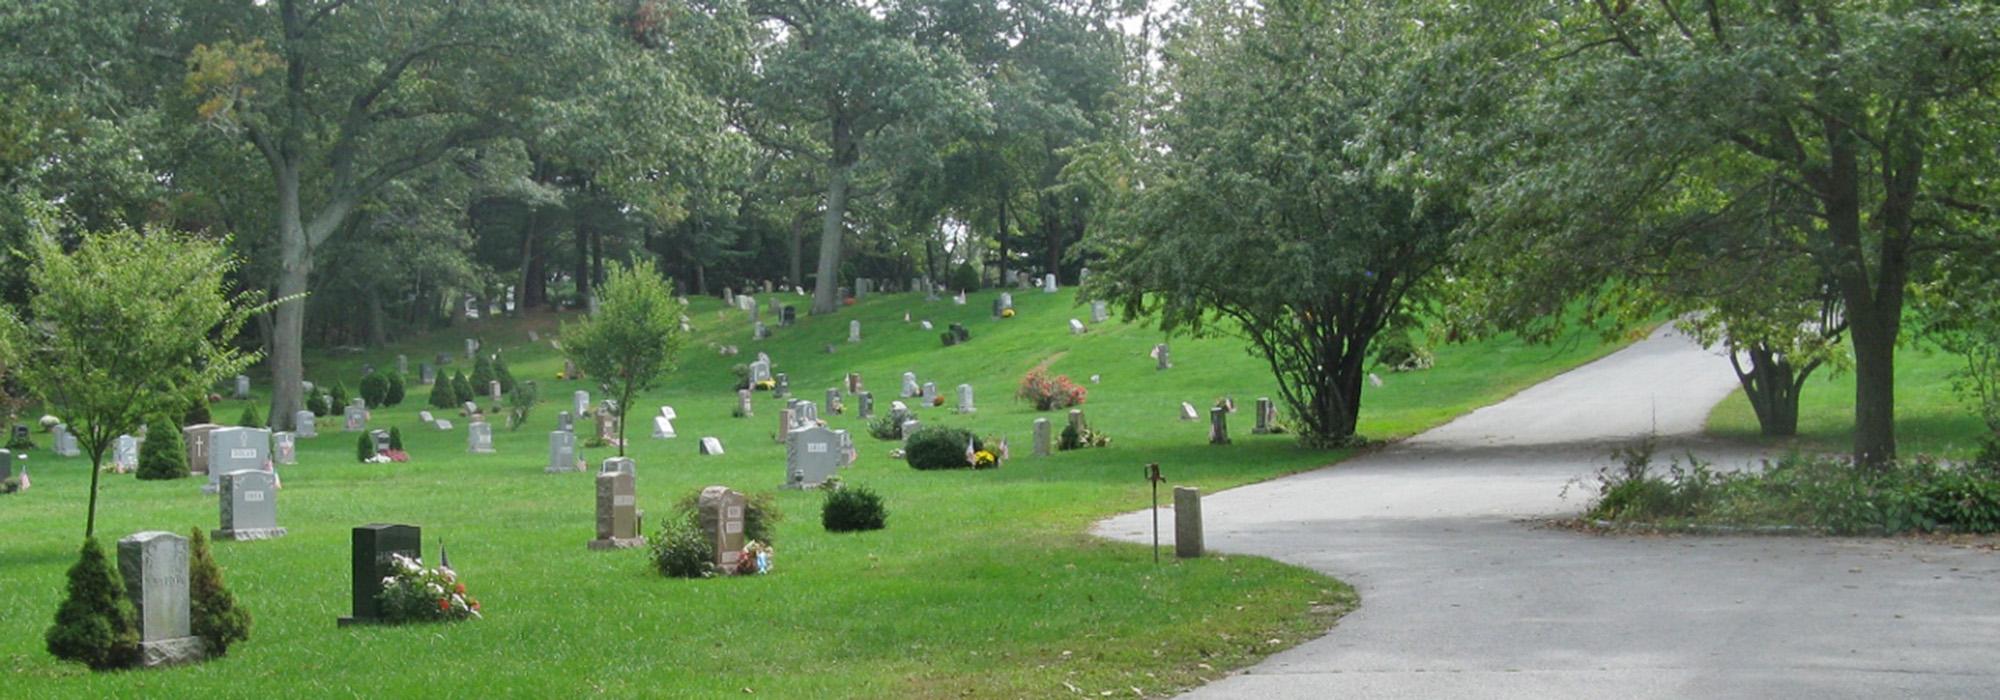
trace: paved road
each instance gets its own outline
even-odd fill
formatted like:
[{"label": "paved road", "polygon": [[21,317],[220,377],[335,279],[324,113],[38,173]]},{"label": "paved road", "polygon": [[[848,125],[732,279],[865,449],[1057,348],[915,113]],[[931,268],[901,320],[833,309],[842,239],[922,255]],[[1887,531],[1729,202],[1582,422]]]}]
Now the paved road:
[{"label": "paved road", "polygon": [[[1609,449],[1655,428],[1670,444],[1728,464],[1750,459],[1685,437],[1697,432],[1709,408],[1735,387],[1727,362],[1668,330],[1640,343],[1405,442],[1334,467],[1211,495],[1203,501],[1210,549],[1266,556],[1333,574],[1359,589],[1363,604],[1326,635],[1189,694],[1198,698],[1772,698],[2000,697],[2000,554],[1903,540],[1596,536],[1545,528],[1526,518],[1577,512],[1583,496],[1560,497],[1565,484],[1609,463]],[[1136,541],[1148,538],[1144,516],[1135,512],[1099,523],[1100,535]]]}]

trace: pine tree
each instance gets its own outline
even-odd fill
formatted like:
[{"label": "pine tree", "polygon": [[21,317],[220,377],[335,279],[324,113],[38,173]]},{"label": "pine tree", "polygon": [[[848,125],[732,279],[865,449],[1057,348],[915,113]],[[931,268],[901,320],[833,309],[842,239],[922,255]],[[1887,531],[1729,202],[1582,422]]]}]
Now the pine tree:
[{"label": "pine tree", "polygon": [[400,404],[406,399],[406,386],[405,379],[401,373],[389,373],[387,380],[387,391],[384,398],[383,406],[395,406]]},{"label": "pine tree", "polygon": [[212,418],[206,397],[201,395],[192,401],[182,419],[182,426],[212,423]]},{"label": "pine tree", "polygon": [[260,417],[254,404],[246,405],[243,412],[239,418],[237,425],[241,427],[252,428],[261,428],[265,427],[265,421]]},{"label": "pine tree", "polygon": [[372,438],[370,434],[365,432],[358,435],[357,450],[357,455],[358,461],[365,462],[377,456]]},{"label": "pine tree", "polygon": [[503,355],[495,353],[493,363],[493,370],[494,378],[499,381],[503,392],[510,394],[514,391],[516,382],[507,365]]},{"label": "pine tree", "polygon": [[490,357],[481,353],[477,358],[469,379],[470,385],[476,391],[484,391],[491,381],[496,379]]},{"label": "pine tree", "polygon": [[190,475],[190,470],[180,428],[169,420],[157,419],[148,427],[147,438],[141,442],[136,478],[144,480],[156,480],[184,478]]},{"label": "pine tree", "polygon": [[330,414],[336,411],[343,411],[349,404],[349,393],[343,382],[337,381],[330,391],[332,405],[329,411]]},{"label": "pine tree", "polygon": [[455,393],[450,380],[441,378],[433,383],[428,402],[432,407],[442,409],[450,408],[458,404],[455,398]]},{"label": "pine tree", "polygon": [[473,392],[469,380],[463,372],[455,372],[452,379],[455,400],[453,405],[461,404],[468,401],[475,401],[477,395]]},{"label": "pine tree", "polygon": [[400,428],[392,426],[389,432],[389,449],[397,451],[402,451],[404,450]]},{"label": "pine tree", "polygon": [[125,595],[122,583],[113,573],[101,548],[95,538],[87,538],[82,547],[79,560],[68,572],[68,590],[45,637],[48,651],[57,658],[84,663],[93,669],[102,670],[127,666],[134,659],[139,635],[134,619],[135,615]]},{"label": "pine tree", "polygon": [[233,595],[226,587],[219,567],[213,559],[207,539],[201,528],[192,528],[189,575],[190,579],[191,628],[194,635],[203,638],[213,655],[225,656],[230,645],[248,638],[252,620],[248,611],[237,606]]}]

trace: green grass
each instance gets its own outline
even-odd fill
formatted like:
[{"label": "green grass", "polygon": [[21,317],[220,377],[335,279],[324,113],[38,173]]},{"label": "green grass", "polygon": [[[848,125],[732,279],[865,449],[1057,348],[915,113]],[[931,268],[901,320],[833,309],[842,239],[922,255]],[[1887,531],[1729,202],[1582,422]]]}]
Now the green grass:
[{"label": "green grass", "polygon": [[[1926,454],[1954,459],[1969,458],[1977,453],[1985,427],[1972,406],[1952,389],[1952,373],[1963,368],[1963,359],[1926,344],[1898,348],[1896,359],[1896,424],[1899,454]],[[1801,396],[1797,437],[1771,440],[1761,437],[1755,414],[1740,389],[1715,408],[1707,420],[1707,432],[1713,436],[1812,452],[1844,453],[1852,450],[1855,381],[1852,372],[1834,373],[1822,370],[1810,378]]]},{"label": "green grass", "polygon": [[[544,401],[526,430],[496,430],[497,455],[467,455],[463,424],[446,434],[417,425],[429,388],[412,385],[405,405],[375,412],[372,427],[402,426],[412,464],[356,465],[353,436],[324,420],[320,438],[300,441],[300,465],[285,468],[279,520],[292,534],[274,541],[217,544],[215,553],[240,601],[257,617],[252,637],[226,659],[184,669],[98,674],[54,661],[41,645],[81,532],[87,469],[37,451],[32,492],[0,499],[8,534],[0,553],[0,664],[7,697],[464,696],[548,697],[601,696],[958,697],[1162,694],[1201,683],[1321,633],[1356,602],[1348,586],[1314,572],[1246,556],[1153,564],[1148,547],[1099,541],[1084,534],[1094,519],[1147,505],[1141,465],[1159,461],[1171,483],[1216,490],[1324,465],[1345,453],[1301,450],[1288,435],[1251,436],[1249,410],[1236,414],[1232,447],[1205,445],[1206,421],[1177,421],[1181,400],[1204,406],[1227,394],[1244,406],[1273,389],[1270,373],[1235,340],[1174,341],[1175,369],[1157,373],[1147,354],[1159,333],[1115,320],[1079,337],[1067,334],[1074,296],[1016,292],[1017,319],[988,319],[990,291],[961,306],[884,296],[753,343],[746,318],[710,299],[695,300],[696,336],[671,382],[634,406],[635,418],[675,405],[680,438],[652,441],[642,419],[631,427],[640,505],[652,530],[678,496],[712,483],[769,492],[783,480],[783,448],[773,442],[779,403],[760,393],[754,418],[734,419],[731,367],[766,349],[800,396],[817,401],[849,371],[860,371],[886,413],[905,369],[948,392],[962,381],[975,385],[979,412],[968,416],[922,408],[924,422],[963,425],[1011,439],[1015,458],[999,471],[918,472],[886,456],[893,445],[871,439],[854,415],[822,417],[854,433],[863,457],[843,475],[883,494],[890,512],[886,531],[836,535],[820,530],[817,493],[781,492],[774,575],[690,582],[652,576],[642,551],[592,552],[593,488],[588,475],[544,475],[547,434],[578,383],[553,380],[562,362],[546,342],[556,329],[553,316],[473,322],[390,349],[309,356],[309,380],[357,382],[362,361],[390,368],[399,350],[414,364],[441,351],[458,356],[469,334],[506,353],[517,378],[538,380]],[[1373,438],[1404,436],[1505,396],[1611,349],[1581,336],[1554,347],[1526,347],[1507,339],[1439,349],[1437,370],[1385,377],[1365,398],[1363,430]],[[442,540],[488,617],[452,626],[337,629],[334,619],[348,612],[348,528],[373,521],[421,524],[428,558]],[[1114,438],[1111,447],[1033,459],[1029,443],[1034,411],[1010,398],[1021,374],[1042,362],[1089,385],[1088,418]],[[215,527],[217,506],[190,481],[159,483],[110,476],[103,486],[98,528],[107,541],[139,530]],[[936,323],[965,322],[974,339],[953,349],[902,316],[906,311]],[[723,439],[727,455],[697,457],[698,437]],[[862,320],[865,343],[846,344],[847,320]],[[713,343],[739,344],[745,355],[720,358]],[[242,404],[226,401],[214,414],[233,418]],[[593,464],[611,451],[587,450]]]}]

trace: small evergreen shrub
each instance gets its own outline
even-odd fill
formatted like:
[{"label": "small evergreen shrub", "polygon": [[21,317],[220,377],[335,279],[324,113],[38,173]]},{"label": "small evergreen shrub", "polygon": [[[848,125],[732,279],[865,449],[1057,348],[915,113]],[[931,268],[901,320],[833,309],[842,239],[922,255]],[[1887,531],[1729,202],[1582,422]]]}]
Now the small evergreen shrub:
[{"label": "small evergreen shrub", "polygon": [[122,583],[113,571],[97,541],[90,537],[83,544],[78,562],[69,569],[67,596],[58,608],[54,622],[45,635],[46,648],[59,659],[83,663],[96,671],[130,666],[135,657],[139,637],[134,611],[126,597]]},{"label": "small evergreen shrub", "polygon": [[845,532],[879,530],[886,526],[886,512],[882,499],[874,491],[862,486],[847,486],[828,491],[822,509],[822,525],[828,532]]},{"label": "small evergreen shrub", "polygon": [[369,408],[376,408],[387,406],[385,402],[388,390],[388,382],[384,372],[377,372],[366,375],[360,382],[360,396]]},{"label": "small evergreen shrub", "polygon": [[476,401],[477,394],[473,390],[467,376],[462,372],[455,372],[451,380],[455,401],[451,404],[455,406],[468,401]]},{"label": "small evergreen shrub", "polygon": [[984,446],[973,433],[961,428],[934,425],[920,427],[906,439],[905,453],[908,464],[913,468],[921,470],[972,468],[967,456],[967,446],[969,442],[975,452]]},{"label": "small evergreen shrub", "polygon": [[332,413],[331,397],[324,391],[316,388],[314,392],[306,397],[306,408],[316,417],[324,417]]},{"label": "small evergreen shrub", "polygon": [[258,413],[254,404],[252,405],[246,405],[242,413],[239,417],[237,424],[239,427],[254,428],[261,428],[265,427],[265,421]]},{"label": "small evergreen shrub", "polygon": [[450,381],[444,378],[439,378],[432,386],[428,401],[433,408],[446,409],[456,407],[459,403],[456,399],[456,394]]},{"label": "small evergreen shrub", "polygon": [[192,528],[189,575],[190,579],[191,629],[194,635],[203,638],[212,654],[223,657],[231,645],[248,638],[252,620],[248,611],[238,606],[233,596],[224,583],[221,571],[212,556],[207,538],[202,528]]},{"label": "small evergreen shrub", "polygon": [[357,459],[362,462],[367,462],[376,457],[377,453],[374,448],[373,440],[368,433],[364,432],[358,436],[357,447]]},{"label": "small evergreen shrub", "polygon": [[404,451],[402,439],[402,435],[399,427],[391,426],[389,433],[389,449],[397,451]]},{"label": "small evergreen shrub", "polygon": [[[783,514],[777,507],[775,497],[769,493],[745,493],[744,533],[746,541],[753,540],[768,543],[773,542],[772,533],[777,523],[783,521]],[[674,504],[675,518],[696,524],[698,530],[700,489],[690,492]]]},{"label": "small evergreen shrub", "polygon": [[330,399],[332,403],[329,414],[343,411],[350,403],[350,394],[343,382],[336,381],[329,391]]},{"label": "small evergreen shrub", "polygon": [[404,376],[400,373],[389,373],[386,380],[387,386],[382,405],[386,407],[399,405],[406,399],[406,384]]},{"label": "small evergreen shrub", "polygon": [[503,393],[511,394],[516,389],[516,380],[508,367],[503,355],[496,353],[493,358],[493,378],[500,382]]},{"label": "small evergreen shrub", "polygon": [[977,290],[980,285],[980,277],[979,272],[969,260],[955,269],[951,275],[950,286],[955,290],[968,292]]},{"label": "small evergreen shrub", "polygon": [[895,420],[895,416],[891,414],[881,414],[870,420],[867,425],[869,434],[879,440],[892,441],[901,439],[901,425]]},{"label": "small evergreen shrub", "polygon": [[186,478],[191,474],[180,428],[167,419],[156,420],[149,426],[146,439],[141,442],[136,477],[143,480],[160,480]]},{"label": "small evergreen shrub", "polygon": [[182,426],[212,423],[212,418],[206,397],[198,396],[193,399],[182,419]]},{"label": "small evergreen shrub", "polygon": [[526,424],[538,397],[538,387],[534,381],[526,381],[519,384],[507,394],[509,403],[509,429],[517,429]]},{"label": "small evergreen shrub", "polygon": [[469,378],[469,384],[477,392],[484,393],[490,382],[497,379],[494,375],[491,361],[488,355],[482,353],[477,356],[472,372]]},{"label": "small evergreen shrub", "polygon": [[661,526],[650,547],[653,564],[662,575],[681,578],[705,578],[713,576],[715,553],[713,544],[698,525],[685,518],[670,518]]}]

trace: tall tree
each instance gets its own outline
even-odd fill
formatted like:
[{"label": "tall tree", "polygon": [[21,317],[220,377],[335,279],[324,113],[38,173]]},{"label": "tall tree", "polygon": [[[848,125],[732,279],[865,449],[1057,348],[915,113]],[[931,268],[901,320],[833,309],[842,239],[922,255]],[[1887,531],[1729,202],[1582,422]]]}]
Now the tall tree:
[{"label": "tall tree", "polygon": [[676,356],[686,340],[678,322],[685,308],[673,295],[670,284],[660,276],[651,261],[642,260],[629,266],[613,261],[609,269],[598,313],[576,324],[566,324],[562,330],[566,353],[588,376],[596,378],[619,397],[616,408],[619,418],[619,456],[625,455],[625,426],[634,395],[655,386],[675,365]]}]

